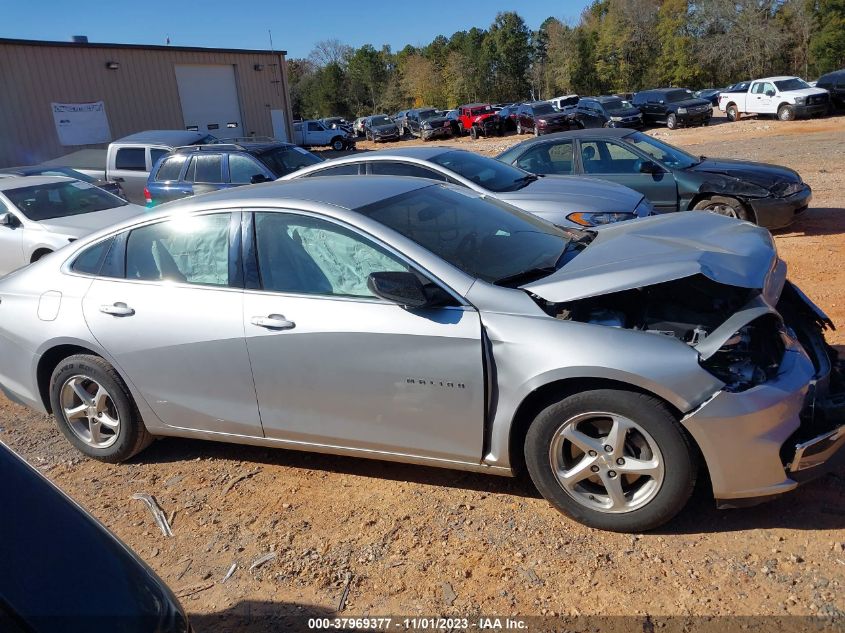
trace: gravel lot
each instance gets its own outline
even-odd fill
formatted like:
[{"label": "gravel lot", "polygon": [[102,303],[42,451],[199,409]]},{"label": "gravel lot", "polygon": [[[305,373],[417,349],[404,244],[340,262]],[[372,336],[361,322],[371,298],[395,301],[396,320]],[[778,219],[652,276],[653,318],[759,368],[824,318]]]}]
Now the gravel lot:
[{"label": "gravel lot", "polygon": [[[237,630],[304,630],[302,615],[333,615],[346,592],[343,615],[431,614],[708,616],[743,615],[787,617],[794,615],[845,618],[845,470],[831,474],[777,501],[748,510],[716,511],[703,485],[683,515],[659,532],[633,536],[597,532],[575,524],[556,512],[524,481],[372,461],[177,439],[161,440],[127,465],[108,465],[80,458],[58,433],[52,421],[0,398],[0,438],[66,491],[141,555],[181,597],[198,630],[225,630],[224,622],[237,623]],[[752,120],[688,130],[654,130],[654,134],[698,154],[775,162],[797,169],[814,190],[813,207],[790,229],[776,233],[777,244],[794,280],[839,324],[845,326],[845,117],[787,123]],[[153,494],[171,519],[174,537],[163,538],[143,503],[129,499],[135,491]],[[518,140],[513,136],[473,142],[463,138],[452,143],[493,155]],[[829,335],[845,354],[845,329]],[[276,556],[252,570],[252,563],[269,552]],[[237,566],[229,581],[221,582],[234,562]]]}]

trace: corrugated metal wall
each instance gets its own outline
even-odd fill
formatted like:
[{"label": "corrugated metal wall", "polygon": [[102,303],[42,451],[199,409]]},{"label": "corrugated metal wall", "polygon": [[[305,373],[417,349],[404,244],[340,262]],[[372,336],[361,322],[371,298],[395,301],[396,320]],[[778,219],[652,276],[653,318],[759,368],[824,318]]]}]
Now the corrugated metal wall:
[{"label": "corrugated metal wall", "polygon": [[[0,41],[0,167],[33,164],[91,146],[62,146],[59,142],[51,109],[51,102],[82,103],[104,100],[113,139],[146,129],[184,129],[184,124],[174,70],[176,64],[234,64],[245,134],[272,136],[271,108],[287,111],[288,127],[291,117],[284,67],[284,57],[280,53],[215,50],[188,50],[173,48],[110,47],[106,45],[29,44]],[[106,69],[106,62],[118,62],[119,70]],[[256,63],[264,67],[260,72],[254,69]]]}]

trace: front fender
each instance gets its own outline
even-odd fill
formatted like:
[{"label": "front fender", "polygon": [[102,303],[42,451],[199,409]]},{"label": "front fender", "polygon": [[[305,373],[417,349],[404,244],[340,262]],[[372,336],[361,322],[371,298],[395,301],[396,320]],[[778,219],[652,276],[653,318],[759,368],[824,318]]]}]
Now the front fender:
[{"label": "front fender", "polygon": [[562,380],[577,379],[596,379],[616,381],[656,395],[683,413],[691,411],[718,391],[724,385],[699,365],[697,351],[674,338],[663,335],[556,319],[549,317],[483,313],[482,320],[490,341],[491,366],[493,374],[489,432],[489,451],[484,457],[484,463],[510,468],[509,444],[512,426],[520,406],[532,393],[545,386]]}]

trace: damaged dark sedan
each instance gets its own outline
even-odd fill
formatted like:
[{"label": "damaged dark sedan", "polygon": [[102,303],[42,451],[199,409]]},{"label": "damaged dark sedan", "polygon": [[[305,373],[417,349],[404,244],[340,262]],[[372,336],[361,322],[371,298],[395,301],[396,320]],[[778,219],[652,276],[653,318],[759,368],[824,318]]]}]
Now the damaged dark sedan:
[{"label": "damaged dark sedan", "polygon": [[623,129],[597,129],[565,132],[519,144],[498,155],[498,159],[536,174],[570,174],[591,176],[619,183],[643,193],[653,204],[658,213],[689,210],[707,210],[738,219],[750,221],[769,229],[785,228],[808,208],[812,195],[811,189],[796,172],[786,167],[747,161],[696,156],[641,132]]}]

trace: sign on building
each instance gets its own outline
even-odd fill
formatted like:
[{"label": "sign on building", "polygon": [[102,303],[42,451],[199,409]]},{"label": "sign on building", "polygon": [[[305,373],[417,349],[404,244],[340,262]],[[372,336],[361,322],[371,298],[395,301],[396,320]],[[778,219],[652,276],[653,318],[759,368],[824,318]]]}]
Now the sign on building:
[{"label": "sign on building", "polygon": [[73,146],[106,143],[112,140],[103,100],[98,102],[77,104],[65,103],[51,103],[56,130],[62,146]]}]

